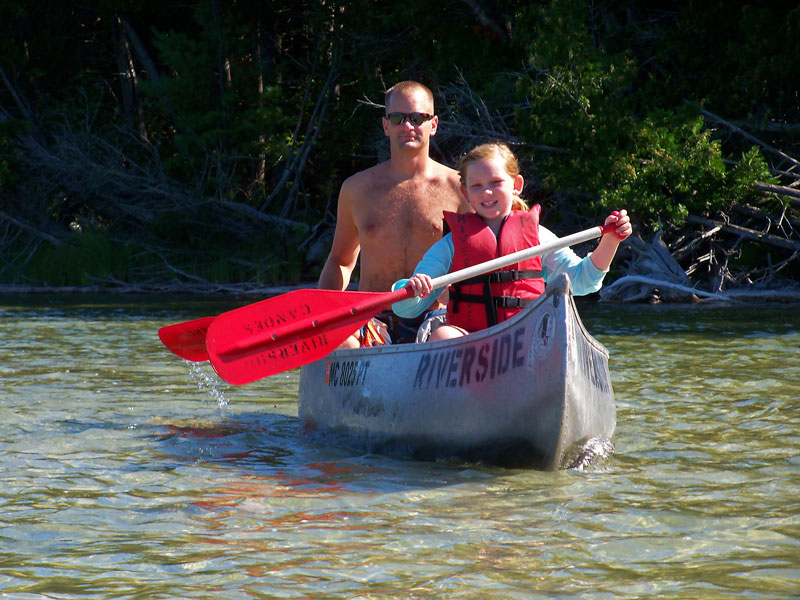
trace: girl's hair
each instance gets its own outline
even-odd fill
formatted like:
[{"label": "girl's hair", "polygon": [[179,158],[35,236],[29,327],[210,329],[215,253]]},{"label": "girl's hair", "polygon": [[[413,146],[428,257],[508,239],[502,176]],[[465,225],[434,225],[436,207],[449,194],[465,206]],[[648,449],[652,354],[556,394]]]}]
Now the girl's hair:
[{"label": "girl's hair", "polygon": [[[489,160],[495,157],[500,157],[504,162],[504,167],[509,176],[513,179],[517,177],[520,173],[520,167],[517,159],[509,147],[504,142],[489,142],[477,146],[461,157],[458,168],[462,184],[466,186],[467,176],[467,170],[470,164],[480,161]],[[519,196],[515,196],[512,202],[512,210],[528,210],[528,206]]]}]

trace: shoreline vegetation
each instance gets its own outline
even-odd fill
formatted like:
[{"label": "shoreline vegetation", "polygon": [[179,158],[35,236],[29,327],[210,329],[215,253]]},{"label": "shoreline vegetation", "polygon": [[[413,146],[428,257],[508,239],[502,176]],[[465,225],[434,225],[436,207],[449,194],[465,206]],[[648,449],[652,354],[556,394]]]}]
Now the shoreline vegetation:
[{"label": "shoreline vegetation", "polygon": [[[791,303],[800,302],[800,285],[790,279],[778,282],[752,283],[745,287],[712,291],[692,282],[674,261],[664,260],[663,244],[655,243],[651,253],[639,252],[639,260],[628,266],[627,272],[610,281],[606,282],[599,292],[580,300],[586,302],[616,303],[725,304],[748,303]],[[283,294],[300,289],[316,288],[316,280],[302,282],[273,284],[196,282],[192,283],[178,282],[134,284],[121,282],[73,286],[30,285],[0,283],[0,295],[10,296],[73,295],[143,295],[147,296],[172,295],[263,298]],[[631,238],[632,242],[640,247],[645,245],[639,239]],[[347,289],[355,290],[358,283],[354,283]],[[659,263],[658,270],[654,270],[653,265]],[[669,269],[662,269],[665,265],[673,267]]]},{"label": "shoreline vegetation", "polygon": [[795,3],[731,2],[673,3],[667,8],[638,0],[622,3],[443,0],[434,12],[424,0],[383,7],[367,0],[327,3],[142,0],[75,4],[57,12],[44,0],[0,1],[0,293],[165,293],[258,295],[315,283],[330,246],[339,187],[349,175],[389,158],[381,125],[383,90],[402,79],[418,80],[433,89],[441,126],[432,141],[432,156],[451,167],[469,148],[492,139],[507,143],[519,158],[525,180],[525,201],[542,205],[542,223],[561,236],[596,224],[611,210],[626,207],[634,223],[634,236],[622,245],[598,298],[610,302],[687,302],[794,301],[800,281],[800,7]]},{"label": "shoreline vegetation", "polygon": [[[606,286],[598,293],[580,299],[581,302],[658,304],[662,303],[703,305],[721,304],[800,303],[800,287],[790,284],[780,287],[764,287],[730,290],[714,293],[664,280],[634,275],[625,276]],[[184,284],[165,286],[148,286],[126,285],[117,287],[85,286],[33,286],[14,284],[0,284],[0,296],[19,296],[32,297],[49,295],[102,296],[131,295],[154,296],[179,296],[240,297],[251,298],[255,301],[301,289],[316,288],[316,281],[289,285],[252,286],[245,284],[213,285]],[[637,292],[636,297],[626,297],[621,288],[635,285]],[[649,292],[642,297],[642,290]]]}]

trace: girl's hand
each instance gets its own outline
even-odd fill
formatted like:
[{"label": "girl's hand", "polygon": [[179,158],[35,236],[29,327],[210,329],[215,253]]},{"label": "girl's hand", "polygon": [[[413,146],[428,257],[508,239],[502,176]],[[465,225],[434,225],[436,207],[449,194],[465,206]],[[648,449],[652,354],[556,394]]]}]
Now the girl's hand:
[{"label": "girl's hand", "polygon": [[613,211],[606,219],[604,225],[616,225],[615,233],[619,241],[622,241],[631,235],[633,228],[626,210],[622,209],[619,211]]},{"label": "girl's hand", "polygon": [[416,296],[423,298],[430,294],[432,290],[431,280],[430,276],[423,274],[417,274],[408,280],[405,287],[412,290]]}]

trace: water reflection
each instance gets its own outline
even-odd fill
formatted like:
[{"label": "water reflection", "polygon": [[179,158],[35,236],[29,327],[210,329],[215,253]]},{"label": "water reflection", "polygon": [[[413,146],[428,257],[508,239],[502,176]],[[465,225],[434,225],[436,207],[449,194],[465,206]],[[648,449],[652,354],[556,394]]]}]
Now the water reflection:
[{"label": "water reflection", "polygon": [[586,326],[612,351],[610,364],[618,407],[616,453],[597,469],[549,473],[507,470],[453,462],[429,463],[364,455],[316,444],[299,436],[296,371],[249,386],[232,388],[216,380],[208,366],[192,367],[163,350],[155,334],[159,326],[230,308],[180,300],[80,299],[0,299],[0,592],[11,598],[65,597],[130,598],[219,597],[442,598],[790,598],[800,589],[800,504],[800,393],[800,317],[796,307],[774,306],[751,308],[581,306]]}]

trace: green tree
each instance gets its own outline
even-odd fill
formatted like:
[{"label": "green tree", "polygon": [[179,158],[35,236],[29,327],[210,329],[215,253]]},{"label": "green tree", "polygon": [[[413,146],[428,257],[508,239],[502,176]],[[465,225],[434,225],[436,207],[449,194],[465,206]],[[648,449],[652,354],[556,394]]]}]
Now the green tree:
[{"label": "green tree", "polygon": [[[2,253],[9,258],[0,273],[7,280],[45,280],[48,269],[63,283],[101,279],[254,281],[314,277],[315,265],[304,262],[306,251],[332,222],[337,192],[343,178],[386,157],[386,144],[380,124],[384,89],[400,79],[418,79],[435,90],[442,124],[434,146],[434,156],[450,164],[468,147],[492,137],[510,140],[523,160],[533,199],[558,207],[547,218],[561,217],[566,231],[623,204],[633,212],[641,227],[676,227],[688,214],[711,215],[735,203],[751,202],[768,209],[752,184],[792,175],[799,152],[800,7],[790,2],[651,3],[637,0],[565,1],[445,0],[434,7],[421,0],[392,5],[373,0],[201,0],[193,3],[145,0],[90,0],[77,4],[0,0],[0,217]],[[124,249],[119,261],[98,260],[108,247]]]},{"label": "green tree", "polygon": [[[688,104],[670,89],[670,77],[657,77],[632,49],[618,44],[619,28],[606,26],[614,14],[591,10],[592,4],[554,2],[533,7],[520,15],[529,33],[527,70],[518,82],[519,104],[516,121],[521,138],[549,148],[546,152],[532,153],[543,186],[551,193],[571,195],[582,199],[577,209],[585,214],[597,214],[614,206],[627,206],[643,224],[680,224],[689,213],[705,213],[753,197],[752,182],[770,177],[763,161],[754,169],[730,171],[722,145],[706,125],[696,104]],[[725,186],[729,178],[738,182],[736,186]],[[748,154],[751,165],[758,160]],[[633,30],[639,23],[628,23]]]}]

